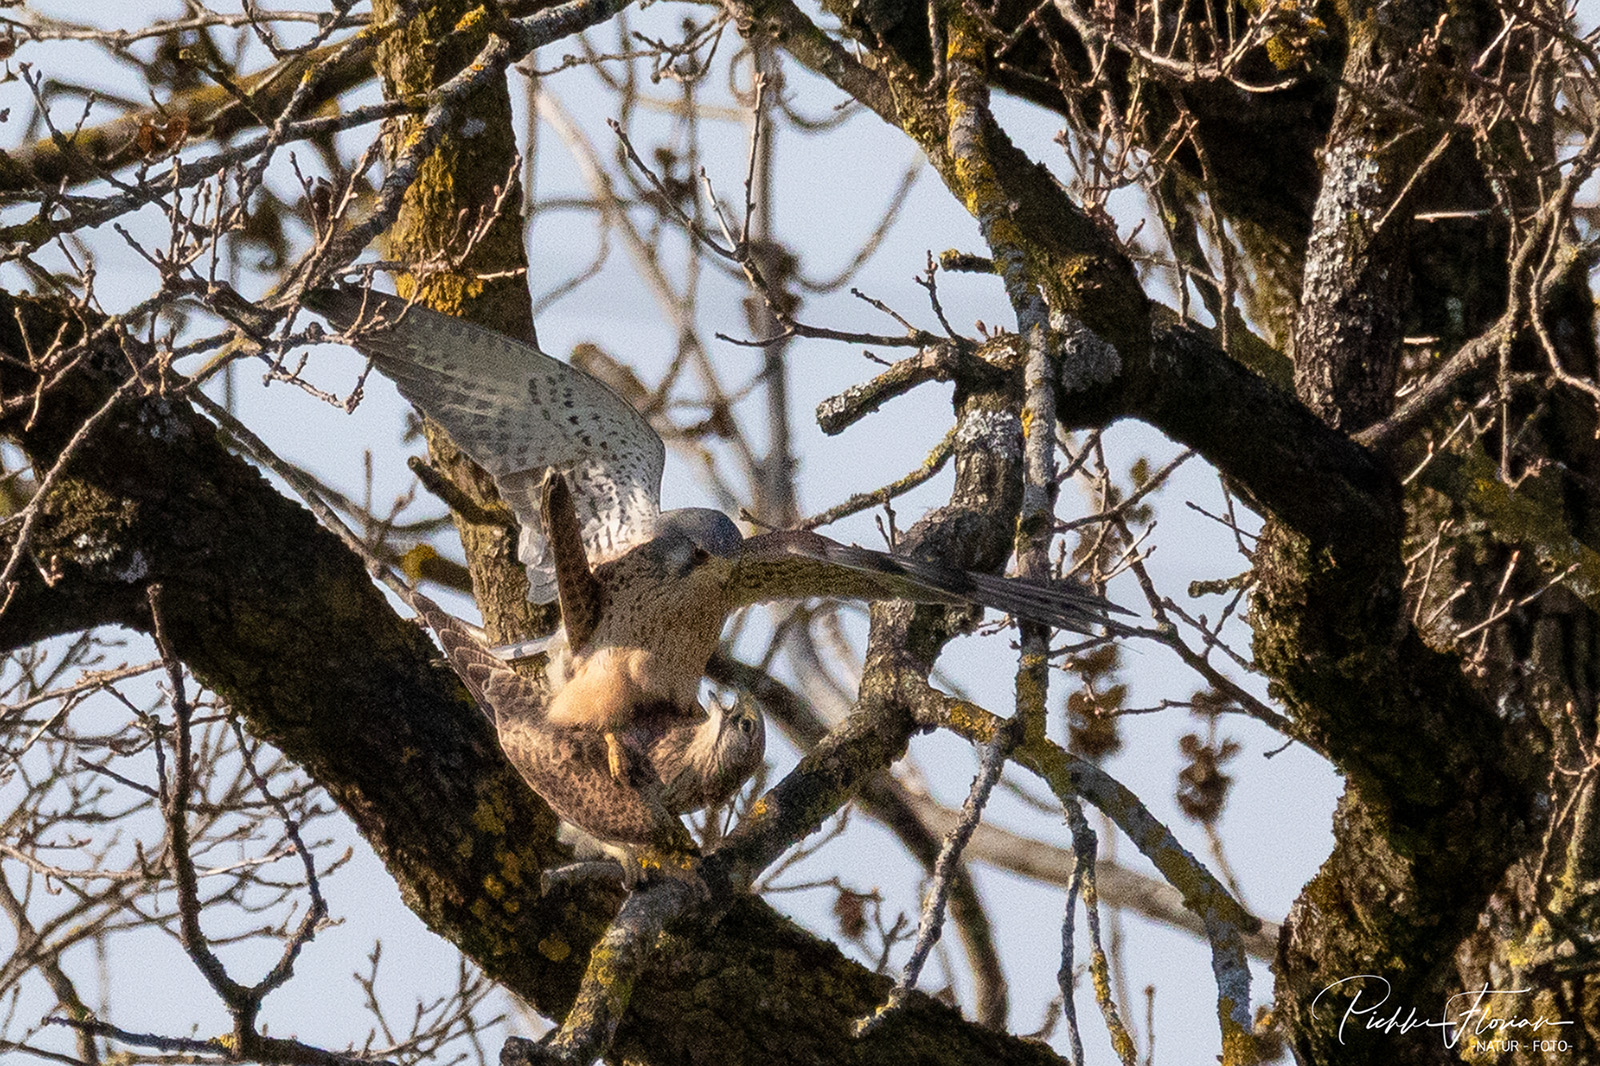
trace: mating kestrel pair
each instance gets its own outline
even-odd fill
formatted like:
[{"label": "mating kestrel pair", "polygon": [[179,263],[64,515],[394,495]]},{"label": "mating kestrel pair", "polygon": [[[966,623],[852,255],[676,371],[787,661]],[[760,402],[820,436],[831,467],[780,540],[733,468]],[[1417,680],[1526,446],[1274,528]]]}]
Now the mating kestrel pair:
[{"label": "mating kestrel pair", "polygon": [[[983,605],[1074,632],[1127,630],[1107,617],[1115,605],[1070,581],[1041,584],[966,572],[933,562],[848,546],[808,531],[782,531],[745,538],[725,514],[701,508],[661,512],[660,483],[666,457],[663,442],[642,416],[601,382],[523,343],[391,296],[354,290],[308,292],[305,304],[328,319],[462,449],[489,472],[520,524],[519,550],[535,602],[560,601],[568,645],[548,701],[435,607],[426,615],[475,696],[501,723],[502,744],[529,784],[562,816],[602,840],[620,844],[660,844],[683,828],[672,815],[732,794],[761,759],[752,729],[725,711],[707,716],[697,703],[700,684],[730,612],[768,600],[831,597]],[[538,698],[541,714],[505,710]],[[537,744],[526,738],[537,722]]]}]

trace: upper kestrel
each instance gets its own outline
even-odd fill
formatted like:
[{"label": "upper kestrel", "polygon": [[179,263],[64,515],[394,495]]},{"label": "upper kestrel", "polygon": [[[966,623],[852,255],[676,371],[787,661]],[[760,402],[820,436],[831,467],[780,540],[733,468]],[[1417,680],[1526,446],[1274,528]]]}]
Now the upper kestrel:
[{"label": "upper kestrel", "polygon": [[[745,605],[786,598],[835,597],[980,604],[1060,628],[1086,633],[1094,626],[1128,632],[1106,614],[1120,609],[1073,582],[1035,583],[963,571],[932,562],[845,545],[809,531],[772,532],[745,539],[726,514],[701,508],[662,512],[659,503],[665,448],[644,418],[598,380],[523,343],[382,293],[322,290],[306,294],[306,305],[324,316],[491,475],[521,524],[519,550],[536,601],[560,597],[571,655],[566,684],[551,706],[552,721],[587,724],[610,735],[638,708],[661,700],[698,721],[698,688],[728,614]],[[559,514],[544,513],[547,486],[564,495]],[[545,482],[547,469],[564,476]]]}]

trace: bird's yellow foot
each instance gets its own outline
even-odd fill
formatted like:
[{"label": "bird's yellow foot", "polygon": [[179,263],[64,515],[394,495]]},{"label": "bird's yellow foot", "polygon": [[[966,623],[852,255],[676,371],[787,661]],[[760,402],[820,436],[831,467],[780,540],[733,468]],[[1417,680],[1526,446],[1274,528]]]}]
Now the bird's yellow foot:
[{"label": "bird's yellow foot", "polygon": [[652,880],[669,880],[680,881],[693,889],[702,901],[710,899],[710,890],[700,873],[701,857],[697,851],[665,850],[646,846],[625,849],[620,859],[623,870],[624,886],[631,891]]},{"label": "bird's yellow foot", "polygon": [[631,784],[632,761],[621,739],[615,732],[607,731],[604,734],[609,772],[614,780],[624,784]]}]

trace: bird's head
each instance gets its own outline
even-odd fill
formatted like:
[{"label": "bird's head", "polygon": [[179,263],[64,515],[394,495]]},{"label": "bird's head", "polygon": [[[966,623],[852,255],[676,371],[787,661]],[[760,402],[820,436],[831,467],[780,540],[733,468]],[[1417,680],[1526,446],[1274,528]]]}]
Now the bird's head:
[{"label": "bird's head", "polygon": [[[759,767],[764,759],[765,743],[765,729],[764,716],[752,700],[740,695],[732,705],[712,714],[716,727],[715,739],[709,752],[702,785],[705,806],[714,808],[728,802]],[[701,728],[709,731],[711,722]]]},{"label": "bird's head", "polygon": [[704,508],[689,508],[665,512],[659,517],[648,549],[665,576],[702,588],[706,582],[720,583],[728,566],[737,556],[745,540],[732,520],[720,512]]},{"label": "bird's head", "polygon": [[740,696],[731,707],[722,709],[718,726],[717,745],[719,762],[727,766],[745,768],[740,781],[755,769],[764,755],[765,737],[764,716],[752,700]]},{"label": "bird's head", "polygon": [[713,559],[733,559],[744,544],[744,538],[732,520],[722,512],[706,508],[685,508],[663,512],[656,523],[653,539],[663,550],[662,557],[672,571],[681,576]]},{"label": "bird's head", "polygon": [[740,696],[730,708],[712,702],[707,720],[697,726],[684,725],[660,737],[652,752],[656,768],[665,786],[663,798],[669,809],[681,813],[706,807],[714,808],[727,802],[762,764],[765,748],[765,718],[753,702]]}]

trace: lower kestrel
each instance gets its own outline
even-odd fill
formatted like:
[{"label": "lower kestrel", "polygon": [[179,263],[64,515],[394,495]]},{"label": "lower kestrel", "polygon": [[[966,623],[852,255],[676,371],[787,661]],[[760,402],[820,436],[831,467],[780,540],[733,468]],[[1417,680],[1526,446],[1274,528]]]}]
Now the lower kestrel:
[{"label": "lower kestrel", "polygon": [[665,705],[641,709],[632,719],[622,741],[637,753],[625,780],[612,774],[605,738],[591,728],[556,725],[547,716],[549,693],[508,666],[475,636],[471,628],[414,590],[407,599],[436,635],[454,671],[492,724],[509,762],[560,818],[586,833],[622,862],[628,884],[636,884],[646,869],[680,870],[697,849],[677,815],[726,804],[760,764],[764,753],[764,722],[754,705],[742,699],[727,709],[717,705],[699,721],[687,720]]},{"label": "lower kestrel", "polygon": [[452,667],[495,727],[504,754],[530,787],[560,816],[613,850],[622,861],[628,883],[637,883],[644,867],[680,865],[697,850],[684,825],[666,805],[664,788],[648,761],[637,763],[630,779],[621,781],[609,771],[605,737],[591,729],[552,724],[547,717],[548,695],[540,686],[517,673],[477,639],[467,626],[420,593],[411,592],[410,603],[437,636]]}]

